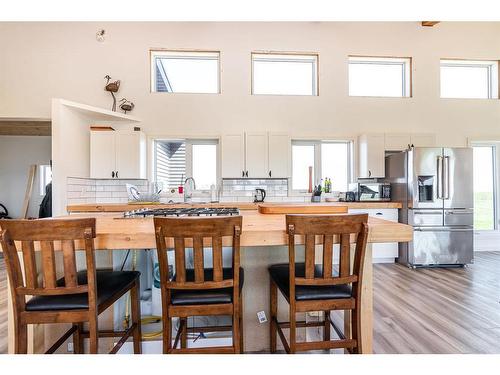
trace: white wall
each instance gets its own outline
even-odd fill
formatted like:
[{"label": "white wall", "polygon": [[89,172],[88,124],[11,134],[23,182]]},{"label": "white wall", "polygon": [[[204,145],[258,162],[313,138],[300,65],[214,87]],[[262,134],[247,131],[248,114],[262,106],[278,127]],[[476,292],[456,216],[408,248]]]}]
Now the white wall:
[{"label": "white wall", "polygon": [[[40,165],[48,165],[51,157],[51,137],[43,136],[0,136],[0,203],[4,204],[9,211],[9,215],[14,218],[20,218],[27,184],[29,167],[33,164]],[[28,212],[28,217],[38,217],[39,206],[43,198],[40,194],[39,181],[40,175],[37,167],[37,170]]]},{"label": "white wall", "polygon": [[[421,27],[419,22],[383,23],[337,23],[306,22],[302,23],[0,23],[0,116],[50,117],[50,98],[61,97],[110,109],[111,98],[103,89],[105,74],[122,81],[119,97],[127,97],[137,105],[132,114],[143,119],[141,125],[148,134],[179,135],[218,135],[228,131],[247,130],[289,131],[293,135],[301,135],[354,137],[363,132],[436,132],[438,145],[465,146],[467,136],[484,137],[500,134],[500,100],[439,99],[439,58],[500,59],[500,23],[461,23],[443,22],[432,28]],[[149,48],[215,49],[221,51],[222,75],[222,95],[150,93]],[[320,53],[319,97],[250,96],[250,52],[260,50],[293,51],[311,51]],[[347,58],[349,54],[413,57],[413,98],[348,98]],[[106,29],[106,42],[100,43],[94,39],[98,28]]]}]

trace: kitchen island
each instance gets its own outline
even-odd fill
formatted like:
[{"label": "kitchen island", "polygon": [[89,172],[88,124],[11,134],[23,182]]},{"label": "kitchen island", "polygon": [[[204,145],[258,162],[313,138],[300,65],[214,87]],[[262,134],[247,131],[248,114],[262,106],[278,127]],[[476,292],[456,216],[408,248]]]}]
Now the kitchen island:
[{"label": "kitchen island", "polygon": [[[287,237],[285,227],[285,215],[264,215],[255,210],[242,210],[243,224],[241,239],[241,263],[245,270],[245,282],[243,290],[245,351],[267,351],[269,344],[269,330],[268,323],[260,324],[255,316],[258,311],[269,311],[269,280],[267,272],[268,265],[288,261]],[[66,218],[95,217],[97,221],[96,228],[97,235],[96,242],[97,253],[102,250],[149,249],[155,248],[155,239],[152,218],[123,218],[123,214],[98,212],[73,214]],[[373,336],[372,256],[371,243],[407,242],[412,240],[412,230],[410,226],[390,221],[370,217],[368,222],[369,230],[367,250],[364,269],[363,294],[361,307],[363,327],[363,344],[362,353],[371,353]],[[36,352],[52,344],[43,338],[50,337],[51,341],[54,336],[43,332],[39,326],[32,330],[31,347]],[[13,344],[12,313],[9,301],[9,352],[12,352]],[[285,313],[279,320],[286,319],[286,309],[281,307],[280,311]],[[76,248],[82,248],[79,243]],[[46,330],[52,330],[51,326]]]}]

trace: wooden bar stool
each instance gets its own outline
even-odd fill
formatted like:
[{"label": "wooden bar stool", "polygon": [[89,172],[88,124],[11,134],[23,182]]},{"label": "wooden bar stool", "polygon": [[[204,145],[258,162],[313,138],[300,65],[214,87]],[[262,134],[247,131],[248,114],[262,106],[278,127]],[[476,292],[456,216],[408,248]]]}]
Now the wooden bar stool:
[{"label": "wooden bar stool", "polygon": [[[163,331],[163,353],[241,353],[243,337],[242,332],[242,312],[241,293],[244,275],[240,263],[240,238],[242,223],[242,216],[231,216],[227,217],[212,217],[154,218],[161,286]],[[191,316],[208,316],[211,315],[232,315],[232,327],[204,327],[196,330],[203,332],[209,332],[225,330],[232,330],[232,346],[196,348],[187,348],[187,318]],[[232,237],[232,268],[223,268],[222,253],[223,237]],[[169,279],[167,249],[175,247],[175,275]],[[212,248],[213,268],[204,268],[204,246]],[[186,268],[185,256],[187,248],[193,248],[194,268]],[[180,325],[172,346],[172,317],[180,317]],[[180,341],[181,348],[177,348]]]},{"label": "wooden bar stool", "polygon": [[[361,339],[360,328],[360,309],[363,268],[368,230],[367,222],[368,214],[360,215],[338,215],[334,216],[318,215],[286,215],[286,226],[289,239],[289,263],[269,266],[271,283],[270,302],[271,315],[270,330],[270,347],[272,353],[276,352],[276,341],[278,333],[287,354],[299,351],[344,348],[353,353],[358,353]],[[330,310],[351,310],[351,337],[345,337],[339,328],[335,326],[330,317]],[[305,342],[296,343],[296,328],[323,326],[323,341]],[[277,322],[278,288],[289,303],[290,322]],[[324,311],[325,317],[324,322],[296,321],[296,312]],[[305,238],[305,263],[296,263],[296,235]],[[340,241],[340,257],[339,272],[334,274],[332,267],[334,240]],[[315,245],[318,236],[323,244],[323,265],[315,265]],[[353,268],[351,273],[350,256],[351,236],[356,243]],[[341,339],[330,341],[330,324]],[[284,327],[290,329],[289,344],[283,332]]]},{"label": "wooden bar stool", "polygon": [[[95,219],[46,220],[0,220],[0,243],[3,249],[13,302],[15,333],[15,353],[27,353],[27,324],[70,323],[74,324],[45,354],[53,353],[73,334],[74,353],[83,353],[83,339],[89,338],[90,353],[98,353],[98,337],[122,337],[109,353],[116,353],[127,339],[132,335],[135,354],[141,353],[140,307],[139,300],[139,272],[131,271],[113,271],[95,270],[94,240],[96,236]],[[98,316],[129,290],[131,294],[132,308],[132,325],[125,331],[98,331]],[[75,241],[82,243],[85,251],[86,271],[77,272],[75,250]],[[56,256],[55,249],[62,249],[64,277],[56,279]],[[38,279],[35,251],[39,246],[41,253],[41,264],[43,280]],[[24,264],[24,278],[19,258],[18,251],[22,253]],[[83,330],[83,322],[88,322],[89,328],[87,332]],[[19,241],[21,245],[20,251],[14,241]],[[28,295],[34,296],[26,301]]]}]

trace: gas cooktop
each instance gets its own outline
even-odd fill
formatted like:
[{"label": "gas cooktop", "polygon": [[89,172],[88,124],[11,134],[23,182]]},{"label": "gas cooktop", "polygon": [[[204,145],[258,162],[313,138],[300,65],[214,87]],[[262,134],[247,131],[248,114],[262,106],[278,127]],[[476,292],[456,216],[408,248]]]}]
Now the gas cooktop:
[{"label": "gas cooktop", "polygon": [[130,211],[124,212],[124,218],[150,217],[155,216],[174,216],[178,217],[195,216],[201,216],[205,217],[212,216],[232,216],[239,215],[239,209],[234,207],[228,207],[212,208],[206,207],[208,208],[162,208],[150,209],[146,208]]}]

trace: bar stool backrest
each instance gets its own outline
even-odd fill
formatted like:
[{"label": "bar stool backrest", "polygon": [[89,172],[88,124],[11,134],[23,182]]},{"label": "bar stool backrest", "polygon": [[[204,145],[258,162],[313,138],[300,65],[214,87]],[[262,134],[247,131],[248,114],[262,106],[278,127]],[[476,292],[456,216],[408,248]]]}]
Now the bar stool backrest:
[{"label": "bar stool backrest", "polygon": [[[289,237],[289,253],[290,275],[295,275],[296,261],[296,253],[295,244],[304,242],[305,248],[305,271],[303,277],[290,277],[290,299],[295,300],[295,285],[312,286],[320,286],[346,284],[353,284],[353,297],[360,293],[360,288],[363,270],[363,264],[365,255],[368,231],[368,214],[349,215],[286,215],[286,222],[287,233]],[[321,275],[317,275],[315,260],[316,243],[322,243],[323,257],[322,261],[323,271]],[[333,269],[333,243],[340,243],[339,260],[339,272],[334,276]],[[353,266],[351,271],[351,260],[350,247],[355,241],[356,245]]]},{"label": "bar stool backrest", "polygon": [[[239,287],[240,241],[242,222],[242,216],[229,216],[227,217],[183,217],[179,218],[155,217],[154,222],[160,272],[161,286],[170,289],[215,289],[233,287],[236,291]],[[223,278],[222,246],[232,246],[232,278]],[[204,259],[204,248],[212,248],[213,270],[212,280],[205,280]],[[194,280],[188,280],[186,276],[186,250],[193,248],[194,268]],[[168,280],[168,258],[165,250],[170,248],[174,248],[175,254],[175,280]]]},{"label": "bar stool backrest", "polygon": [[[94,217],[83,219],[19,220],[0,220],[0,243],[4,253],[13,301],[19,311],[24,311],[26,295],[64,295],[88,293],[89,299],[89,307],[96,306],[96,283],[94,245],[96,234]],[[75,250],[75,241],[78,241],[77,246],[84,249],[86,256],[87,282],[83,284],[78,284]],[[55,250],[61,250],[63,259],[64,277],[64,284],[57,282]],[[41,260],[38,268],[35,252],[38,248],[41,253]],[[19,256],[19,252],[22,256],[24,267],[24,277]],[[41,268],[42,278],[40,283],[37,270]]]}]

